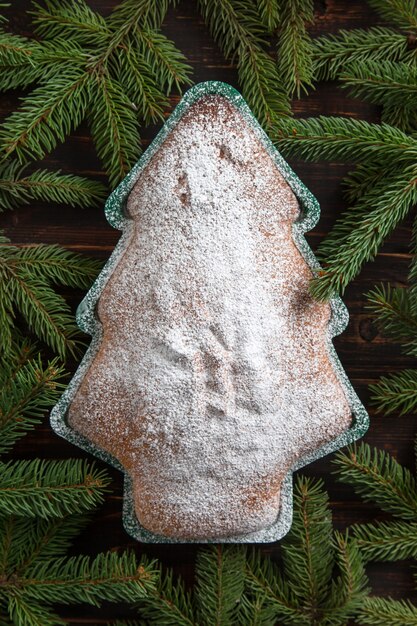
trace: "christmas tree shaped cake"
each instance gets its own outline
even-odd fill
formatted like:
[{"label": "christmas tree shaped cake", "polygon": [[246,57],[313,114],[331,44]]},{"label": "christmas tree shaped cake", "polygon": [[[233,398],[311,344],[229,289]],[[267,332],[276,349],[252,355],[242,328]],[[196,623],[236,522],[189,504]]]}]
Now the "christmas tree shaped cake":
[{"label": "christmas tree shaped cake", "polygon": [[60,434],[120,467],[126,474],[125,524],[133,535],[145,541],[272,541],[286,533],[291,521],[291,478],[293,470],[362,435],[368,418],[339,364],[330,339],[346,326],[346,312],[339,298],[329,304],[315,302],[307,291],[316,261],[302,234],[318,220],[318,204],[270,143],[239,94],[227,85],[211,82],[190,89],[147,152],[107,202],[107,216],[111,224],[123,231],[122,238],[102,273],[78,310],[79,326],[94,337],[91,345],[69,388],[53,412],[52,424]]}]

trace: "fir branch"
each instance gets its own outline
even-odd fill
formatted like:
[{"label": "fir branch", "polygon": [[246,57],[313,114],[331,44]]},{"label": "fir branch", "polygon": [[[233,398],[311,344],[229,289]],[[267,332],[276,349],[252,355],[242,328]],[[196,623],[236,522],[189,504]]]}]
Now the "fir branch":
[{"label": "fir branch", "polygon": [[223,626],[232,625],[236,623],[240,600],[244,590],[244,577],[245,551],[243,547],[215,545],[199,551],[196,567],[197,583],[195,592],[199,608],[199,621]]},{"label": "fir branch", "polygon": [[23,102],[22,110],[13,112],[4,122],[0,135],[0,145],[3,149],[4,157],[14,155],[22,162],[28,159],[40,159],[55,148],[59,141],[64,141],[65,137],[80,124],[84,117],[91,99],[93,83],[90,74],[76,66],[71,65],[49,82],[35,89]]},{"label": "fir branch", "polygon": [[376,405],[378,412],[383,412],[388,415],[398,411],[402,415],[412,412],[417,406],[417,370],[407,369],[402,371],[388,376],[384,376],[379,379],[378,383],[370,385],[369,388],[372,394],[371,399],[372,403]]},{"label": "fir branch", "polygon": [[[246,562],[246,580],[247,592],[244,599],[249,608],[257,606],[260,620],[264,619],[267,624],[278,623],[270,620],[272,614],[279,623],[299,626],[315,624],[344,625],[356,612],[367,592],[367,580],[360,552],[354,544],[348,541],[346,536],[333,532],[327,494],[323,491],[321,482],[316,482],[298,476],[295,490],[293,526],[282,542],[282,553],[283,571],[270,561],[253,552]],[[242,624],[251,623],[244,620],[248,609],[244,607]],[[331,578],[336,567],[339,573],[336,579]]]},{"label": "fir branch", "polygon": [[309,624],[302,607],[300,607],[298,599],[292,589],[291,582],[286,580],[278,566],[269,559],[261,556],[261,554],[253,549],[247,557],[245,565],[246,569],[245,584],[250,593],[248,600],[257,604],[262,603],[264,610],[268,607],[274,617],[278,617],[282,620],[291,624]]},{"label": "fir branch", "polygon": [[258,8],[261,18],[262,22],[267,28],[269,32],[273,32],[280,24],[280,13],[279,0],[256,0]]},{"label": "fir branch", "polygon": [[371,448],[368,444],[362,443],[358,445],[353,445],[348,447],[346,452],[341,451],[336,454],[336,473],[339,481],[352,485],[356,492],[367,502],[374,502],[383,510],[403,520],[415,520],[417,513],[417,490],[416,481],[410,471],[401,465],[385,451]]},{"label": "fir branch", "polygon": [[114,9],[111,15],[110,21],[112,28],[127,29],[131,29],[137,26],[144,27],[149,27],[153,29],[160,29],[167,12],[170,3],[175,5],[175,0],[160,0],[156,3],[152,0],[122,0]]},{"label": "fir branch", "polygon": [[45,560],[34,564],[20,577],[11,577],[3,581],[2,592],[12,600],[17,597],[30,604],[39,604],[43,605],[85,603],[99,607],[103,601],[118,602],[135,602],[153,589],[155,574],[153,564],[142,559],[139,563],[134,554],[125,552],[121,556],[114,552],[100,554],[94,558],[83,556]]},{"label": "fir branch", "polygon": [[[151,591],[139,601],[140,615],[151,623],[158,624],[161,626],[197,626],[192,598],[190,592],[187,592],[181,579],[177,579],[174,584],[173,577],[173,573],[169,570],[164,574],[161,568],[157,572],[155,589]],[[143,622],[133,622],[131,626],[141,626]]]},{"label": "fir branch", "polygon": [[249,624],[252,626],[276,626],[275,611],[273,607],[261,593],[249,598],[245,595],[242,596],[239,608],[239,612],[238,623],[243,626],[247,626]]},{"label": "fir branch", "polygon": [[417,120],[417,67],[402,63],[394,63],[390,61],[381,61],[377,63],[369,61],[351,64],[342,72],[340,77],[345,87],[349,87],[352,96],[383,106],[382,117],[383,122],[400,128],[405,131],[412,131],[416,128]]},{"label": "fir branch", "polygon": [[0,536],[2,540],[0,544],[0,577],[21,577],[34,562],[39,562],[66,555],[74,540],[85,527],[90,519],[84,510],[82,514],[73,514],[47,519],[6,516],[0,518]]},{"label": "fir branch", "polygon": [[308,87],[312,87],[313,71],[313,49],[305,24],[313,22],[313,0],[291,0],[291,2],[281,2],[280,29],[278,48],[278,70],[285,88],[290,98],[295,94],[299,99],[302,91],[307,93]]},{"label": "fir branch", "polygon": [[323,490],[322,481],[313,482],[309,479],[299,476],[294,489],[294,516],[291,531],[284,540],[282,547],[284,572],[293,592],[298,599],[298,603],[303,606],[307,615],[313,615],[319,607],[324,605],[327,598],[328,588],[331,578],[334,560],[334,549],[331,516],[328,503],[328,496]]},{"label": "fir branch", "polygon": [[358,615],[361,625],[378,626],[406,626],[416,626],[417,622],[417,608],[410,602],[406,600],[394,600],[390,598],[369,597],[364,600],[363,606],[359,610]]},{"label": "fir branch", "polygon": [[348,64],[372,61],[376,63],[382,61],[400,61],[411,65],[415,62],[417,55],[417,49],[410,49],[408,39],[406,34],[399,33],[393,29],[380,27],[372,27],[368,29],[340,30],[336,36],[331,34],[314,39],[312,43],[314,52],[315,68],[315,80],[335,80]]},{"label": "fir branch", "polygon": [[259,121],[267,128],[271,128],[278,118],[290,114],[290,108],[288,98],[280,83],[280,78],[275,64],[265,49],[266,42],[264,34],[264,28],[254,5],[248,0],[221,0],[215,4],[207,0],[199,0],[200,9],[212,35],[222,50],[226,58],[233,60],[237,58],[238,73],[243,95]]},{"label": "fir branch", "polygon": [[[79,338],[80,333],[70,309],[66,301],[42,280],[25,271],[16,271],[13,266],[7,265],[4,274],[8,276],[7,290],[13,304],[13,308],[18,310],[24,318],[30,330],[34,333],[64,359],[66,354],[75,354],[82,344]],[[14,326],[13,319],[9,318],[8,322],[10,326]]]},{"label": "fir branch", "polygon": [[348,540],[348,535],[336,532],[334,536],[336,551],[336,560],[340,574],[332,584],[331,591],[324,612],[325,617],[323,623],[344,626],[349,618],[353,618],[362,604],[368,592],[368,580],[366,574],[362,556],[356,544]]},{"label": "fir branch", "polygon": [[41,46],[38,42],[30,40],[24,37],[7,32],[0,29],[0,89],[3,91],[20,87],[24,88],[40,79],[42,75],[42,68],[36,61],[36,53],[40,51]]},{"label": "fir branch", "polygon": [[62,71],[65,66],[70,67],[74,65],[81,65],[86,63],[89,57],[76,42],[67,40],[57,37],[52,41],[36,42],[30,41],[32,47],[30,55],[23,56],[20,60],[15,62],[0,54],[0,67],[1,71],[0,80],[0,89],[4,91],[17,88],[24,88],[36,82],[45,83],[50,80],[54,80]]},{"label": "fir branch", "polygon": [[45,367],[42,363],[40,358],[30,358],[30,352],[25,346],[26,354],[21,357],[15,356],[14,360],[9,355],[6,363],[3,359],[0,364],[0,453],[7,452],[17,440],[23,436],[37,424],[44,415],[47,409],[51,407],[58,399],[64,388],[61,382],[63,375],[63,368],[58,366],[57,360],[52,361]]},{"label": "fir branch", "polygon": [[164,109],[170,104],[162,89],[158,86],[153,72],[153,68],[150,69],[144,54],[138,52],[141,44],[138,43],[116,53],[109,62],[109,66],[112,74],[119,76],[119,83],[128,99],[130,108],[135,112],[139,119],[143,120],[146,124],[159,121],[163,119]]},{"label": "fir branch", "polygon": [[417,168],[405,168],[401,175],[395,174],[376,185],[365,195],[358,202],[355,206],[347,210],[342,218],[337,222],[328,238],[324,241],[319,250],[320,257],[326,259],[325,267],[311,283],[311,292],[317,300],[327,300],[337,293],[342,294],[348,284],[360,271],[363,264],[375,257],[380,246],[397,225],[417,202]]},{"label": "fir branch", "polygon": [[385,178],[395,176],[400,176],[404,166],[401,163],[396,166],[389,162],[384,165],[375,158],[366,162],[358,163],[355,168],[342,180],[343,194],[347,201],[352,205],[363,196],[370,192],[374,186],[382,182]]},{"label": "fir branch", "polygon": [[91,104],[93,110],[89,115],[90,126],[97,153],[106,169],[111,185],[115,186],[126,176],[139,156],[140,148],[139,123],[132,104],[126,96],[120,84],[114,79],[107,75],[97,75],[95,94]]},{"label": "fir branch", "polygon": [[105,194],[105,188],[101,183],[83,178],[78,176],[61,174],[60,171],[37,170],[29,174],[24,174],[25,169],[16,161],[0,163],[0,210],[10,209],[29,203],[33,200],[41,200],[47,202],[54,202],[83,207],[96,206],[104,200]]},{"label": "fir branch", "polygon": [[350,527],[349,531],[354,538],[355,543],[358,547],[364,560],[369,561],[394,561],[413,558],[417,557],[417,522],[376,522],[378,523],[358,524]]},{"label": "fir branch", "polygon": [[417,31],[417,8],[414,0],[368,0],[369,5],[379,13],[382,18],[389,22],[391,22],[403,29]]},{"label": "fir branch", "polygon": [[62,357],[77,350],[80,343],[78,338],[79,332],[69,308],[64,299],[51,288],[51,283],[61,283],[73,286],[82,287],[89,285],[99,266],[96,261],[90,261],[69,252],[64,252],[56,246],[40,246],[21,250],[9,245],[3,245],[0,249],[0,276],[3,286],[0,292],[0,319],[3,338],[3,348],[6,354],[12,350],[12,331],[16,325],[15,318],[15,311],[19,312],[25,319],[29,327],[37,336],[48,344]]},{"label": "fir branch", "polygon": [[276,76],[277,70],[273,61],[264,51],[253,46],[240,46],[238,54],[238,62],[237,66],[239,78],[242,88],[242,94],[249,104],[258,120],[267,130],[271,130],[277,118],[291,115],[290,104],[278,77]]},{"label": "fir branch", "polygon": [[103,265],[102,261],[83,256],[83,255],[71,252],[57,245],[43,244],[35,245],[16,249],[16,253],[13,258],[13,266],[18,271],[24,271],[29,273],[40,280],[47,280],[54,284],[64,285],[70,287],[86,289],[90,287],[92,282],[97,276]]},{"label": "fir branch", "polygon": [[13,624],[21,626],[65,626],[66,622],[58,617],[58,615],[49,608],[32,601],[32,599],[27,599],[24,595],[17,592],[9,598],[8,605],[8,612]]},{"label": "fir branch", "polygon": [[165,90],[167,94],[171,93],[174,86],[180,93],[182,85],[190,85],[191,83],[189,76],[192,70],[191,66],[187,62],[184,56],[169,39],[159,32],[151,29],[145,26],[135,31],[134,43],[147,66],[153,75],[160,89]]},{"label": "fir branch", "polygon": [[300,157],[309,161],[337,161],[346,162],[350,161],[365,162],[370,159],[384,165],[389,159],[392,166],[414,163],[417,157],[417,140],[398,129],[385,124],[375,124],[360,120],[349,118],[325,116],[321,116],[317,118],[279,120],[274,136],[279,148],[283,150],[286,155]]},{"label": "fir branch", "polygon": [[367,298],[368,302],[367,309],[372,312],[380,328],[390,337],[409,345],[408,354],[412,354],[416,352],[415,346],[413,347],[417,331],[417,314],[413,311],[409,291],[407,288],[395,287],[381,284],[377,286],[367,294]]},{"label": "fir branch", "polygon": [[59,516],[70,513],[77,513],[94,508],[103,501],[103,492],[109,481],[104,472],[82,460],[71,459],[60,461],[48,461],[36,459],[31,461],[22,460],[0,464],[0,514],[43,518]]},{"label": "fir branch", "polygon": [[33,23],[35,27],[35,33],[42,38],[53,41],[57,38],[69,39],[78,43],[99,46],[105,45],[110,38],[111,32],[105,20],[100,14],[93,11],[84,0],[44,0],[43,5],[33,2]]}]

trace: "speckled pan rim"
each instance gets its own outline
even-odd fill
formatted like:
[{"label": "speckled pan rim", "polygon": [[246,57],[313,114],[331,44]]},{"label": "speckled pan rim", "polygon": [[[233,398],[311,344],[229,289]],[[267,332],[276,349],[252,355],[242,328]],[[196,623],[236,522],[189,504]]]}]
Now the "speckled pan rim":
[{"label": "speckled pan rim", "polygon": [[66,422],[67,411],[85,374],[99,349],[102,339],[102,328],[94,313],[97,302],[103,289],[124,251],[130,237],[132,221],[123,216],[126,200],[140,173],[190,106],[204,96],[217,95],[227,98],[240,112],[270,155],[302,206],[302,217],[293,226],[293,239],[310,268],[315,271],[320,267],[303,234],[315,227],[320,215],[320,207],[318,201],[300,180],[274,146],[257,121],[241,95],[230,85],[215,80],[195,85],[183,97],[154,140],[130,172],[109,197],[105,206],[106,218],[113,227],[122,231],[122,235],[107,263],[78,308],[77,321],[80,328],[92,336],[91,344],[66,390],[51,413],[51,425],[55,432],[67,440],[123,472],[125,477],[124,486],[123,519],[125,530],[137,540],[148,543],[224,543],[271,542],[279,540],[288,532],[292,521],[293,497],[292,476],[294,471],[362,437],[368,428],[369,420],[367,413],[354,390],[340,362],[331,339],[344,330],[348,322],[347,309],[339,297],[333,298],[330,303],[332,312],[327,339],[329,355],[338,377],[345,391],[354,419],[351,427],[332,441],[298,460],[287,474],[282,486],[280,511],[275,523],[270,527],[254,533],[213,540],[180,540],[154,534],[142,527],[136,518],[133,501],[131,479],[118,460],[69,427]]}]

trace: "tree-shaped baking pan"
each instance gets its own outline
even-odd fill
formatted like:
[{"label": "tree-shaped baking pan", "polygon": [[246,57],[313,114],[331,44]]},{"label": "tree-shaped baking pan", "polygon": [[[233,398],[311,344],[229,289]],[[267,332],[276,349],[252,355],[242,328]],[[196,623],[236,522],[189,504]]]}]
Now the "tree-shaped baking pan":
[{"label": "tree-shaped baking pan", "polygon": [[319,266],[303,235],[319,218],[319,205],[275,149],[238,92],[224,83],[206,82],[189,90],[144,155],[106,202],[107,220],[123,234],[109,261],[77,311],[78,325],[94,338],[78,370],[52,414],[52,426],[63,437],[125,471],[124,525],[133,536],[146,542],[263,542],[279,540],[290,528],[292,509],[292,471],[360,437],[367,429],[368,417],[342,369],[331,341],[347,324],[347,313],[339,297],[328,303],[317,303],[309,293],[309,282]]}]

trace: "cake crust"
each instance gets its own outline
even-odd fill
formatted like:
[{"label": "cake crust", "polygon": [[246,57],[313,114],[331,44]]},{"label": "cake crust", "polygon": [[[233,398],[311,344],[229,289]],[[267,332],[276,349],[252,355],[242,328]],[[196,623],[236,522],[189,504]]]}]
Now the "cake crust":
[{"label": "cake crust", "polygon": [[292,239],[292,225],[301,218],[297,199],[267,150],[237,108],[221,95],[207,95],[191,105],[141,172],[128,198],[129,235],[123,254],[101,293],[96,312],[103,332],[101,344],[71,402],[67,418],[70,426],[120,461],[132,479],[135,510],[140,523],[155,534],[186,540],[218,539],[247,534],[272,526],[279,515],[281,482],[296,460],[318,449],[348,429],[353,419],[345,391],[329,356],[330,305],[313,301],[307,289],[312,272]]}]

